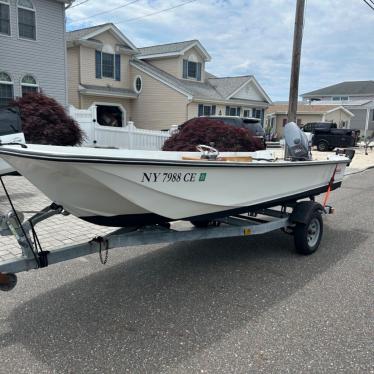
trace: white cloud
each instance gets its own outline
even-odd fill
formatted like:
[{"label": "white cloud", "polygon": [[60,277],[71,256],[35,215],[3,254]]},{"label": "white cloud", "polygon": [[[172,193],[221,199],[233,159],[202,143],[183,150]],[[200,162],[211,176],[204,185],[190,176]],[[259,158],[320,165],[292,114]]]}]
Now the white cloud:
[{"label": "white cloud", "polygon": [[[92,15],[126,4],[132,0],[90,0],[85,4],[68,10],[68,30],[108,22],[114,22],[134,44],[138,47],[198,38],[212,55],[212,60],[207,67],[213,74],[224,76],[246,74],[254,74],[273,100],[287,99],[288,95],[295,5],[295,0],[203,0],[194,2],[167,12],[133,21],[128,20],[180,4],[187,0],[141,0],[110,13],[80,21]],[[347,80],[373,79],[374,49],[372,41],[374,37],[374,12],[362,0],[308,0],[306,9],[300,81],[300,93]]]}]

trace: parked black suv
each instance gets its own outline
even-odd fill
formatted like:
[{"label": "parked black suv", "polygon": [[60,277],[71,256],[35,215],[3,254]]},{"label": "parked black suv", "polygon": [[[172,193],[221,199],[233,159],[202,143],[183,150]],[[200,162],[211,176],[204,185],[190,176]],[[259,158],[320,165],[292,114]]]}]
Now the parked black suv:
[{"label": "parked black suv", "polygon": [[261,125],[261,120],[258,118],[253,118],[233,116],[210,116],[205,118],[210,118],[223,121],[225,124],[233,126],[240,128],[244,128],[250,131],[254,137],[258,138],[263,144],[266,149],[266,139],[265,132]]}]

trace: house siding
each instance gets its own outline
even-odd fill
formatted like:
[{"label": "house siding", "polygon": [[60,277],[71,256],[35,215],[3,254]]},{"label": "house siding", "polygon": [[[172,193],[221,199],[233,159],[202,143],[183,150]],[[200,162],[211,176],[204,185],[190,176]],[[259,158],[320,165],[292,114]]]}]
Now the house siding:
[{"label": "house siding", "polygon": [[[129,56],[121,53],[121,80],[117,81],[111,78],[96,78],[95,71],[95,49],[83,46],[80,46],[80,65],[81,67],[80,72],[81,84],[104,86],[109,85],[116,88],[130,88],[130,83]],[[101,35],[95,38],[101,41]],[[113,49],[115,46],[113,44]]]},{"label": "house siding", "polygon": [[36,41],[30,40],[18,39],[18,33],[17,12],[16,1],[10,1],[11,33],[10,37],[0,35],[0,71],[6,71],[11,77],[14,84],[14,93],[15,97],[21,96],[21,80],[25,74],[31,74],[37,81],[42,92],[54,98],[64,106],[67,104],[66,73],[65,23],[64,4],[56,1],[48,0],[32,0],[36,11]]},{"label": "house siding", "polygon": [[207,106],[216,105],[216,115],[220,115],[225,116],[226,105],[225,107],[225,105],[217,104],[217,105],[213,103],[212,104],[208,103],[197,103],[193,102],[188,105],[188,119],[195,118],[193,117],[198,117],[198,108],[199,104],[202,104]]},{"label": "house siding", "polygon": [[351,96],[348,94],[346,94],[342,93],[344,94],[325,96],[326,95],[320,96],[303,96],[303,100],[306,101],[311,99],[313,100],[328,101],[332,101],[335,103],[344,103],[344,101],[333,101],[332,98],[336,96],[347,96],[349,97],[349,101],[366,100],[374,100],[374,95],[369,95]]},{"label": "house siding", "polygon": [[168,129],[173,125],[177,125],[183,123],[187,118],[187,108],[188,100],[186,96],[171,88],[134,67],[132,67],[132,77],[141,76],[143,83],[143,88],[138,98],[132,102],[132,117],[137,127],[147,129],[157,130]]},{"label": "house siding", "polygon": [[185,52],[184,56],[178,56],[169,58],[155,59],[147,59],[146,61],[156,67],[180,79],[184,78],[183,77],[183,59],[189,59],[193,54],[196,58],[194,61],[202,63],[201,80],[205,82],[205,63],[203,58],[198,50],[194,47]]},{"label": "house siding", "polygon": [[324,120],[328,122],[332,121],[333,122],[338,124],[339,125],[343,122],[347,122],[351,120],[351,116],[346,113],[342,110],[336,110],[334,111],[326,114]]},{"label": "house siding", "polygon": [[147,62],[160,69],[178,78],[182,77],[182,61],[180,57],[175,57],[171,58],[157,59],[147,60]]},{"label": "house siding", "polygon": [[[362,108],[360,109],[353,109],[349,108],[348,110],[352,112],[355,116],[351,119],[351,126],[349,126],[353,129],[357,129],[361,131],[361,135],[364,135],[365,126],[366,124],[367,110]],[[371,110],[369,118],[369,124],[368,129],[371,133],[374,129],[373,110]]]},{"label": "house siding", "polygon": [[69,104],[74,106],[77,108],[81,108],[80,103],[79,91],[78,90],[80,79],[80,47],[78,46],[73,48],[69,48],[67,51],[68,80],[68,100]]},{"label": "house siding", "polygon": [[[310,122],[318,122],[322,121],[322,114],[305,114],[301,115],[297,115],[297,119],[301,118],[301,122],[303,125]],[[281,139],[284,135],[283,119],[287,119],[287,115],[276,115],[276,129],[277,137]]]}]

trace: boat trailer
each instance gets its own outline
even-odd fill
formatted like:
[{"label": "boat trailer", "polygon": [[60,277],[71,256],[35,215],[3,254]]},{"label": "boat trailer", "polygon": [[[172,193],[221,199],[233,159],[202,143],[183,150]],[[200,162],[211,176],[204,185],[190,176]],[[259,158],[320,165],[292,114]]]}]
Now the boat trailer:
[{"label": "boat trailer", "polygon": [[54,203],[26,220],[21,212],[13,210],[6,214],[0,216],[0,236],[14,235],[22,251],[21,256],[16,258],[0,262],[0,290],[8,291],[14,288],[17,282],[16,273],[37,269],[61,262],[95,253],[99,253],[101,261],[105,265],[108,255],[108,251],[112,249],[143,245],[210,239],[258,235],[281,229],[285,232],[294,236],[295,247],[297,252],[306,255],[312,254],[318,249],[323,233],[323,226],[322,215],[332,213],[334,209],[329,206],[324,207],[315,201],[312,195],[309,200],[289,202],[286,204],[271,208],[257,210],[238,215],[233,215],[211,221],[193,221],[193,226],[181,225],[178,221],[170,223],[139,227],[128,227],[118,229],[104,236],[96,237],[85,243],[66,246],[49,251],[42,249],[35,230],[37,224],[57,214],[68,215],[61,206]]}]

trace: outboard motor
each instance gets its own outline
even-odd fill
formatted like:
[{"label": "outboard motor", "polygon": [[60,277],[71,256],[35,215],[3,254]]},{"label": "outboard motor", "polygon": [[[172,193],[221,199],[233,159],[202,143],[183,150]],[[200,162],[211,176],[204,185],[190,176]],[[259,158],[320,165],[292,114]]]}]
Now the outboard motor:
[{"label": "outboard motor", "polygon": [[289,159],[293,161],[304,161],[312,159],[311,152],[311,147],[308,138],[304,132],[298,127],[296,123],[292,122],[286,124],[284,129],[285,143],[285,159]]}]

